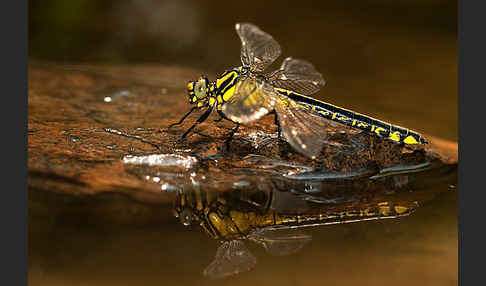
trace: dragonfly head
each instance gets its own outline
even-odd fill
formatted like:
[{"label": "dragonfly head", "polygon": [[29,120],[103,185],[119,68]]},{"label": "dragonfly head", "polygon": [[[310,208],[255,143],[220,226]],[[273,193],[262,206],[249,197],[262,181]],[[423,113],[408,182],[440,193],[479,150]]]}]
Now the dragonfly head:
[{"label": "dragonfly head", "polygon": [[191,204],[187,205],[187,201],[184,202],[185,198],[179,198],[177,203],[173,211],[174,216],[179,219],[180,223],[184,225],[185,226],[189,226],[195,221],[199,220],[199,219],[195,213]]},{"label": "dragonfly head", "polygon": [[193,214],[191,209],[189,208],[184,208],[179,214],[179,219],[181,223],[185,226],[190,226],[193,220]]},{"label": "dragonfly head", "polygon": [[196,104],[198,108],[199,107],[202,107],[206,105],[208,101],[209,86],[209,82],[207,78],[203,76],[202,76],[196,81],[189,81],[187,85],[188,94],[189,98],[191,104]]},{"label": "dragonfly head", "polygon": [[197,220],[197,217],[195,215],[194,208],[195,202],[193,202],[193,196],[190,194],[182,193],[178,193],[178,195],[173,211],[174,216],[179,219],[180,222],[185,226],[190,226],[194,220]]},{"label": "dragonfly head", "polygon": [[174,213],[175,217],[179,219],[180,223],[187,227],[193,224],[200,225],[209,236],[215,239],[219,237],[212,226],[210,222],[204,216],[201,212],[196,210],[193,206],[188,206],[182,207],[179,205],[175,208]]},{"label": "dragonfly head", "polygon": [[216,239],[219,238],[218,231],[223,228],[226,230],[228,222],[218,214],[211,210],[212,208],[207,205],[207,198],[203,199],[202,194],[198,191],[188,191],[184,192],[178,193],[173,210],[174,216],[179,219],[180,223],[185,226],[200,225],[209,236]]}]

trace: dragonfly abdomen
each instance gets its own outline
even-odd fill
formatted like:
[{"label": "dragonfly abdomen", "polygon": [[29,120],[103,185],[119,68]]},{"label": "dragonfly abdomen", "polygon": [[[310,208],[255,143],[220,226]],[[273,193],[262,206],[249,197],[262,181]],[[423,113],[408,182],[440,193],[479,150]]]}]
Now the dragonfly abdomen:
[{"label": "dragonfly abdomen", "polygon": [[274,224],[264,226],[268,229],[297,228],[310,227],[314,226],[338,224],[380,219],[391,218],[395,218],[408,215],[416,209],[413,207],[402,205],[394,205],[387,202],[381,202],[376,205],[360,209],[356,209],[344,211],[306,215],[281,215],[275,214],[275,219]]},{"label": "dragonfly abdomen", "polygon": [[278,91],[299,103],[305,105],[310,109],[327,119],[359,129],[373,135],[386,138],[396,142],[411,144],[427,144],[427,141],[418,133],[402,127],[381,121],[371,117],[321,101],[288,90],[276,88]]}]

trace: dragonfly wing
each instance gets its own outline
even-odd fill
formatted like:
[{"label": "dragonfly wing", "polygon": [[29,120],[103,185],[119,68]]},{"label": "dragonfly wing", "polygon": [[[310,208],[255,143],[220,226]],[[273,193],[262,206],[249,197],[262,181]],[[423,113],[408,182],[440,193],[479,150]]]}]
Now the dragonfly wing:
[{"label": "dragonfly wing", "polygon": [[257,120],[274,109],[274,97],[270,96],[274,91],[269,85],[264,83],[264,82],[253,77],[248,76],[238,81],[235,87],[234,95],[222,106],[222,112],[231,120],[238,123],[248,123]]},{"label": "dragonfly wing", "polygon": [[218,279],[222,278],[250,270],[256,263],[256,259],[250,252],[245,245],[243,241],[240,240],[224,241],[218,249],[214,260],[203,272],[204,275],[214,279]]},{"label": "dragonfly wing", "polygon": [[294,214],[302,213],[308,211],[310,207],[308,203],[299,196],[300,195],[293,192],[285,192],[276,190],[272,194],[272,199],[269,208],[276,212]]},{"label": "dragonfly wing", "polygon": [[293,229],[287,229],[283,230],[268,230],[250,235],[249,239],[255,242],[261,244],[265,248],[267,252],[273,255],[280,256],[289,255],[297,252],[301,250],[304,246],[306,244],[312,240],[312,236],[302,233],[301,231]]},{"label": "dragonfly wing", "polygon": [[280,69],[269,75],[268,81],[275,87],[282,88],[306,95],[310,95],[315,93],[321,89],[325,85],[325,81],[321,74],[318,72],[310,62],[304,60],[288,57],[283,62]]},{"label": "dragonfly wing", "polygon": [[280,56],[281,52],[280,45],[274,40],[272,36],[264,32],[254,25],[247,23],[237,23],[235,27],[238,35],[242,43],[241,54],[241,61],[245,67],[249,67],[251,72],[256,73],[260,73]]},{"label": "dragonfly wing", "polygon": [[326,139],[327,134],[326,127],[328,120],[320,116],[308,107],[304,105],[299,104],[285,96],[281,95],[275,104],[275,109],[277,113],[281,129],[282,134],[287,142],[298,152],[310,158],[314,158],[319,154]]}]

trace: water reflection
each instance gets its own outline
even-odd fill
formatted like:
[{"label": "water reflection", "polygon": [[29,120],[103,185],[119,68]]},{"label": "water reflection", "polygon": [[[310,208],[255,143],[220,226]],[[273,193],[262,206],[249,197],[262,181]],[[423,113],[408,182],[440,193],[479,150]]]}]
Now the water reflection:
[{"label": "water reflection", "polygon": [[257,260],[247,247],[246,242],[250,241],[263,247],[268,254],[281,256],[296,253],[312,240],[312,236],[305,233],[303,229],[310,227],[402,217],[411,214],[423,202],[433,194],[420,186],[424,173],[417,176],[402,173],[376,179],[329,181],[294,181],[283,184],[276,181],[272,189],[245,188],[224,192],[216,192],[206,191],[199,188],[178,192],[174,210],[174,214],[184,226],[198,225],[212,238],[220,242],[213,261],[204,269],[203,274],[209,278],[218,279],[250,270],[256,265]]},{"label": "water reflection", "polygon": [[[396,285],[450,285],[457,284],[457,203],[455,191],[449,192],[448,187],[457,182],[456,167],[432,168],[418,173],[402,174],[372,179],[322,181],[318,180],[286,180],[274,178],[272,190],[262,186],[239,184],[239,188],[226,191],[212,190],[203,185],[192,190],[159,193],[175,201],[168,204],[142,204],[124,196],[109,193],[83,197],[63,196],[32,190],[29,194],[29,283],[37,285],[209,285],[247,285],[251,284],[304,285],[324,284],[335,285],[384,285],[389,281],[398,281]],[[359,223],[352,223],[312,227],[312,220],[308,222],[309,227],[288,229],[254,227],[244,230],[238,229],[236,234],[226,233],[227,239],[213,239],[198,225],[203,221],[194,219],[193,209],[176,219],[172,213],[185,197],[186,206],[197,206],[197,193],[203,194],[202,205],[223,220],[229,217],[231,226],[236,213],[253,223],[260,222],[272,213],[296,225],[307,222],[302,218],[326,216],[328,222],[353,221],[355,217]],[[397,212],[396,206],[408,206],[407,217],[369,221],[361,220],[359,214],[372,213],[386,217],[392,217],[393,212]],[[221,280],[203,279],[203,272],[209,277],[228,277]],[[193,227],[184,227],[181,222],[190,221]],[[267,222],[275,221],[272,215]],[[389,216],[383,216],[389,210]]]}]

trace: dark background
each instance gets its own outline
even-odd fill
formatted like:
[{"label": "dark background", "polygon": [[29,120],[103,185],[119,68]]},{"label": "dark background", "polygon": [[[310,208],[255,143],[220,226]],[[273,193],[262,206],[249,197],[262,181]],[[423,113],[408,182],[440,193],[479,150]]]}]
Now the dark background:
[{"label": "dark background", "polygon": [[58,63],[112,63],[181,65],[199,70],[203,73],[214,76],[229,68],[239,65],[240,42],[234,30],[235,22],[251,22],[272,35],[282,46],[283,56],[273,68],[286,56],[306,59],[312,62],[324,76],[328,85],[315,97],[423,132],[457,141],[457,1],[443,0],[420,0],[276,1],[203,1],[151,0],[141,1],[53,0],[47,1],[29,0],[29,58]]}]

